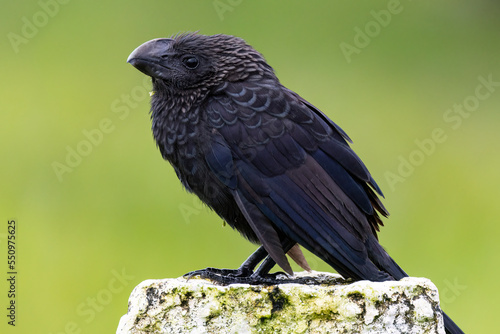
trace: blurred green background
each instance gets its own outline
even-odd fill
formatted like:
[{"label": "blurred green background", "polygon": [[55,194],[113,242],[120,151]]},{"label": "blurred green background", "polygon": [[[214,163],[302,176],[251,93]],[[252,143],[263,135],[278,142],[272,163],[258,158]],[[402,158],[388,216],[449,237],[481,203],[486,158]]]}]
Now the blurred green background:
[{"label": "blurred green background", "polygon": [[[354,141],[354,150],[361,156],[386,194],[385,204],[391,213],[380,236],[383,245],[410,275],[428,277],[439,287],[443,309],[467,332],[486,333],[497,327],[499,259],[500,117],[500,6],[495,1],[373,1],[360,3],[285,1],[64,1],[46,0],[17,2],[3,0],[0,21],[1,30],[0,133],[1,138],[0,249],[2,277],[6,277],[6,237],[8,219],[15,218],[18,223],[18,311],[16,328],[6,325],[7,279],[0,279],[1,333],[114,333],[121,316],[126,313],[129,294],[144,279],[175,277],[208,266],[236,268],[255,248],[182,189],[171,167],[161,159],[150,132],[148,80],[125,61],[132,50],[147,40],[186,31],[199,31],[204,34],[224,33],[240,36],[264,54],[284,84],[317,106],[342,127]],[[314,270],[332,271],[326,264],[309,255]],[[486,88],[479,78],[494,82]],[[441,133],[435,141],[433,131]]]}]

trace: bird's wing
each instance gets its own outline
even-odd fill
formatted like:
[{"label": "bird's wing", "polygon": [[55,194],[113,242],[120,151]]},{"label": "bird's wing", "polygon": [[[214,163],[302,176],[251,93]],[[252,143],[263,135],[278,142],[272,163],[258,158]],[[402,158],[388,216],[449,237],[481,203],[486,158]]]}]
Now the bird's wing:
[{"label": "bird's wing", "polygon": [[225,83],[206,104],[206,120],[214,130],[205,159],[215,175],[230,188],[238,205],[261,242],[274,260],[286,271],[291,271],[280,244],[280,232],[299,243],[334,267],[344,276],[377,280],[379,259],[371,259],[373,251],[368,249],[375,239],[380,221],[376,211],[387,214],[375,192],[381,195],[381,191],[362,162],[347,144],[348,137],[341,129],[318,110],[294,93],[272,82]]}]

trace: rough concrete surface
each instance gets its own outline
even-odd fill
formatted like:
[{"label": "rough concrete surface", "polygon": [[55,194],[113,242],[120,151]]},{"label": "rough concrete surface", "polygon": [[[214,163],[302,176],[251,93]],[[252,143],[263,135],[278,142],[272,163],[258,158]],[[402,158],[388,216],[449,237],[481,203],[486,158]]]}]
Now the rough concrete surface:
[{"label": "rough concrete surface", "polygon": [[423,278],[406,278],[399,281],[377,282],[361,281],[352,283],[344,280],[337,274],[317,272],[296,273],[296,276],[311,276],[321,284],[309,285],[288,283],[270,286],[238,284],[226,286],[216,285],[209,281],[195,278],[188,280],[182,278],[143,281],[133,291],[129,300],[128,313],[121,318],[117,333],[294,333],[406,333],[410,334],[423,333],[444,333],[443,320],[441,314],[437,289],[430,280]]}]

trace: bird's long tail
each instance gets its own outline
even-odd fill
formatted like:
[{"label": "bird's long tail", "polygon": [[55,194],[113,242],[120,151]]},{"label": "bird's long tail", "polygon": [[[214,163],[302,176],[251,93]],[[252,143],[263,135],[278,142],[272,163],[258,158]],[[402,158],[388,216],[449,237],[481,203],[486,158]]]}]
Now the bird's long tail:
[{"label": "bird's long tail", "polygon": [[[369,244],[371,247],[372,260],[382,269],[391,275],[393,279],[399,280],[403,278],[408,276],[399,266],[387,253],[380,244],[374,241]],[[442,312],[444,322],[444,326],[447,334],[462,334],[464,333],[451,319],[445,312]]]},{"label": "bird's long tail", "polygon": [[446,333],[451,334],[462,334],[464,333],[451,319],[445,312],[442,312]]}]

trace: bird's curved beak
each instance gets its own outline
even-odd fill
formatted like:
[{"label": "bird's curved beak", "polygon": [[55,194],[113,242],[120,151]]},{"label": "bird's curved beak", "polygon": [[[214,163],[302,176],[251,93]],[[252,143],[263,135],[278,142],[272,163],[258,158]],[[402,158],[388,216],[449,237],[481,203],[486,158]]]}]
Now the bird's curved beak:
[{"label": "bird's curved beak", "polygon": [[129,63],[140,71],[149,76],[162,79],[168,79],[167,73],[169,69],[168,62],[169,55],[172,55],[171,48],[172,39],[162,38],[157,38],[144,43],[135,49],[128,57],[127,62]]}]

